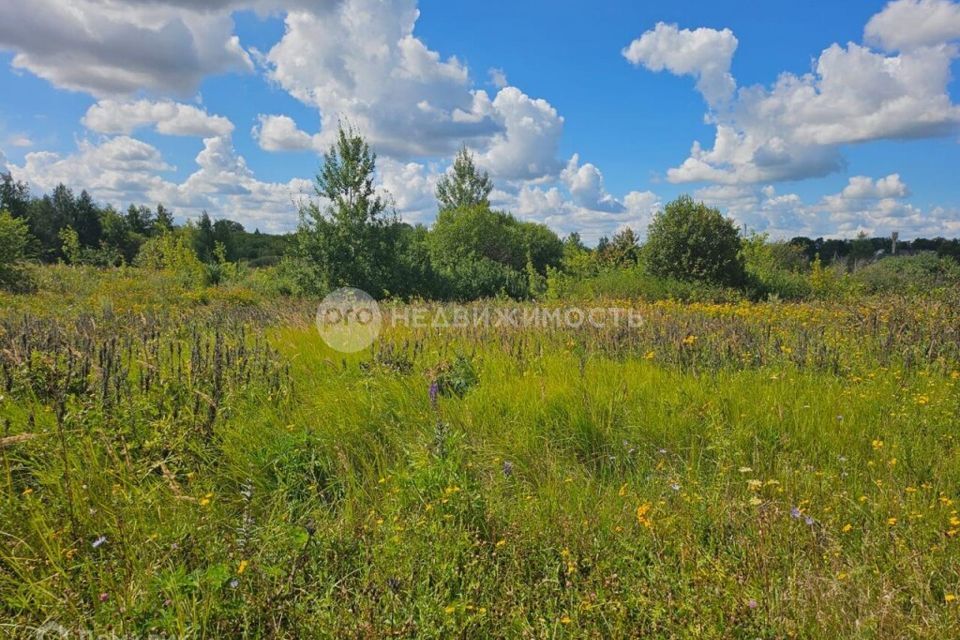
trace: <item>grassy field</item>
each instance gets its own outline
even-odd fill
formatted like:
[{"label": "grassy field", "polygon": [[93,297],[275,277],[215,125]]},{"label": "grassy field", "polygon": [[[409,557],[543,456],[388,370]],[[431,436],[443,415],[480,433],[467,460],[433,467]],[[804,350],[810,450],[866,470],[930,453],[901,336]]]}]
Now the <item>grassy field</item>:
[{"label": "grassy field", "polygon": [[349,356],[329,350],[312,324],[312,304],[264,300],[245,290],[185,293],[127,275],[94,283],[62,273],[31,295],[0,297],[0,636],[33,637],[37,628],[129,637],[384,637],[943,638],[960,636],[960,447],[960,300],[865,299],[859,303],[630,304],[645,320],[638,329],[388,329],[371,349]]}]

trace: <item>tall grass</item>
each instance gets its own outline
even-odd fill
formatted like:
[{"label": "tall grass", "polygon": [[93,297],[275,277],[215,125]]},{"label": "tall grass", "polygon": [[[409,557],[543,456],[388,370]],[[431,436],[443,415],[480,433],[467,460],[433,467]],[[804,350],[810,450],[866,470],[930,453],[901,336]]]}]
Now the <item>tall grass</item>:
[{"label": "tall grass", "polygon": [[134,636],[161,633],[181,637],[687,637],[720,638],[952,637],[960,634],[959,459],[955,424],[960,411],[960,306],[948,300],[926,307],[888,297],[855,304],[651,304],[638,307],[646,321],[634,330],[553,330],[478,328],[445,331],[390,328],[371,349],[349,357],[330,350],[304,315],[227,304],[162,310],[59,315],[28,307],[5,312],[0,322],[0,466],[0,618],[4,635],[29,636],[38,628]]}]

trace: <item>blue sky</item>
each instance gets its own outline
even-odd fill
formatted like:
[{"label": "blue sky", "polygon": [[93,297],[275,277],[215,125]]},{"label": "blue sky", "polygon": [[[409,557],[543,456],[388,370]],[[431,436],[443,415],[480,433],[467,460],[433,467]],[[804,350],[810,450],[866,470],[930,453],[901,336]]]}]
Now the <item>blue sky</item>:
[{"label": "blue sky", "polygon": [[0,164],[41,193],[60,181],[121,207],[131,202],[165,202],[183,219],[207,211],[268,231],[290,230],[339,117],[349,120],[370,138],[380,158],[380,184],[405,219],[429,224],[435,214],[432,190],[460,143],[466,143],[495,180],[494,204],[527,219],[544,222],[562,234],[577,230],[590,241],[628,225],[642,233],[655,210],[681,193],[691,193],[748,226],[774,235],[849,236],[858,233],[960,236],[960,194],[954,174],[960,158],[960,110],[955,75],[960,57],[960,4],[951,0],[897,0],[893,2],[603,2],[588,7],[578,2],[470,3],[404,0],[212,0],[202,12],[182,0],[38,0],[32,3],[0,0],[6,19],[0,26]]}]

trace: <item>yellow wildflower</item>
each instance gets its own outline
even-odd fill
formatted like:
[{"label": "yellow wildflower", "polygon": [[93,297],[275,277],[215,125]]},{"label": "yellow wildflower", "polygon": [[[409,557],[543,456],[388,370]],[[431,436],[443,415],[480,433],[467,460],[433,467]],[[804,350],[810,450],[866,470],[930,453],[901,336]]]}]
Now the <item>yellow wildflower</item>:
[{"label": "yellow wildflower", "polygon": [[636,512],[637,523],[647,528],[652,528],[652,522],[648,516],[651,507],[650,503],[643,503],[638,506]]}]

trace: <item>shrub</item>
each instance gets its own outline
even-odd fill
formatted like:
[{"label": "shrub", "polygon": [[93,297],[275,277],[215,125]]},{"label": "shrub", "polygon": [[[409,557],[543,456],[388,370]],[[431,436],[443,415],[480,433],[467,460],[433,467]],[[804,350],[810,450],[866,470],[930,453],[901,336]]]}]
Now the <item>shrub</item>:
[{"label": "shrub", "polygon": [[685,195],[666,205],[663,211],[656,215],[648,230],[648,239],[644,249],[645,257],[650,273],[657,276],[732,286],[740,285],[744,280],[745,273],[741,254],[741,241],[737,228],[731,220],[724,218],[718,210],[697,202]]},{"label": "shrub", "polygon": [[609,268],[588,276],[578,276],[552,270],[548,277],[546,298],[552,299],[595,300],[636,300],[653,301],[669,299],[690,302],[735,302],[743,299],[742,293],[736,289],[708,283],[653,276],[647,272],[642,265],[630,268]]},{"label": "shrub", "polygon": [[203,286],[207,284],[209,275],[206,267],[198,258],[193,248],[193,244],[187,233],[180,231],[172,231],[152,238],[143,244],[135,260],[136,265],[144,268],[168,271],[175,275],[180,282],[187,286]]},{"label": "shrub", "polygon": [[889,293],[915,294],[931,292],[944,287],[960,288],[960,264],[950,258],[939,257],[933,253],[926,253],[913,256],[887,257],[859,269],[849,277],[867,293]]},{"label": "shrub", "polygon": [[779,299],[792,300],[804,299],[812,294],[811,283],[803,273],[806,269],[806,258],[801,248],[795,245],[783,242],[769,242],[767,234],[754,233],[743,241],[742,254],[745,266],[748,294],[753,298],[758,299],[774,297]]},{"label": "shrub", "polygon": [[0,287],[9,289],[24,288],[26,284],[26,277],[22,268],[22,262],[26,259],[31,240],[27,224],[24,220],[13,217],[8,211],[0,211]]}]

